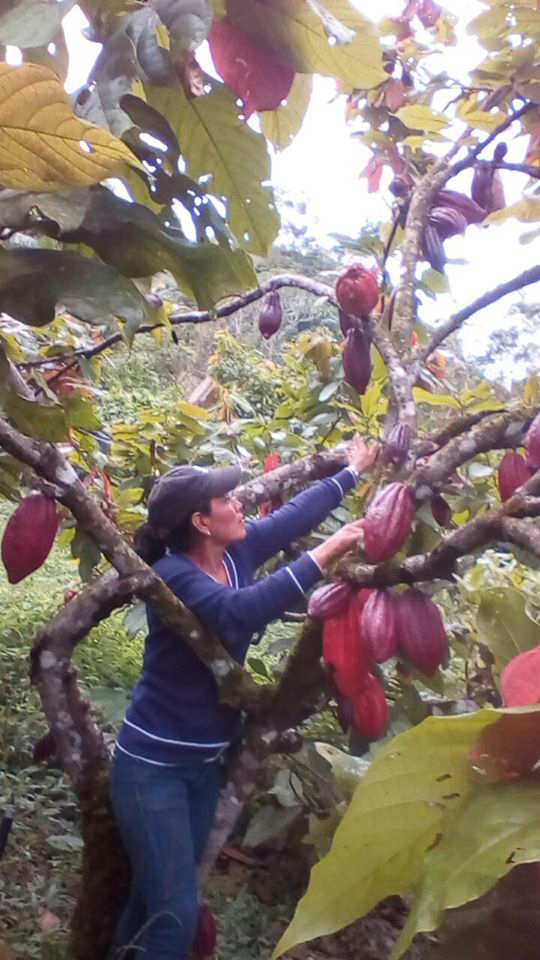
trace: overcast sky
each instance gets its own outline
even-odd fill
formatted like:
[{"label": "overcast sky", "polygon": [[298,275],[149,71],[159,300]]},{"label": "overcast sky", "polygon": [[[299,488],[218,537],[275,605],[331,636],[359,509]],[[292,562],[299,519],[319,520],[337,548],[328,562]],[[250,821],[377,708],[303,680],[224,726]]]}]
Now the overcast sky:
[{"label": "overcast sky", "polygon": [[[335,97],[335,83],[331,80],[316,77],[312,99],[302,130],[288,149],[273,158],[273,180],[276,185],[296,198],[306,201],[310,230],[323,246],[331,246],[331,233],[343,233],[355,236],[365,221],[388,220],[391,196],[386,188],[390,179],[389,172],[384,175],[379,195],[368,195],[365,179],[358,178],[369,157],[369,151],[351,138],[352,129],[344,123],[344,97]],[[431,322],[444,318],[495,285],[538,263],[538,242],[522,246],[518,239],[527,229],[526,225],[509,222],[503,225],[486,228],[469,227],[465,237],[456,237],[446,243],[447,256],[468,260],[465,265],[446,267],[452,293],[437,298],[436,305],[428,304],[423,308],[425,318]],[[433,73],[445,67],[451,75],[466,79],[467,72],[484,56],[484,52],[466,33],[465,24],[483,8],[480,4],[466,0],[445,0],[444,6],[459,17],[459,45],[431,56],[428,67]],[[76,7],[64,21],[70,47],[77,54],[71,58],[67,87],[71,91],[82,84],[100,48],[81,37],[81,28],[86,24],[82,15]],[[467,350],[482,352],[490,330],[499,325],[512,301],[510,297],[479,314],[469,322],[464,341]],[[526,179],[521,174],[507,173],[505,179],[507,202],[512,202],[519,197]],[[527,138],[517,138],[510,132],[508,160],[523,161]],[[379,0],[377,11],[382,15],[397,15],[403,8],[403,0]],[[470,188],[471,172],[466,172],[451,183],[452,188],[466,191]],[[540,301],[540,291],[532,286],[527,294],[528,299]],[[358,0],[359,9],[369,15],[372,3]]]}]

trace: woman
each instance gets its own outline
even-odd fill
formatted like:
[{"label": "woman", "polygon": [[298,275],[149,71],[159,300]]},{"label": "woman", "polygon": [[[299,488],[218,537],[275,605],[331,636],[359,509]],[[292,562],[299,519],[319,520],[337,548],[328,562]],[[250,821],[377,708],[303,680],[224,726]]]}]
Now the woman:
[{"label": "woman", "polygon": [[[111,773],[111,792],[114,811],[131,866],[132,884],[128,903],[114,937],[119,946],[135,941],[145,960],[187,960],[198,916],[196,866],[202,855],[214,816],[220,785],[223,753],[241,733],[241,711],[220,703],[212,674],[174,631],[162,624],[151,608],[147,608],[148,628],[142,672],[119,735]],[[320,579],[326,566],[360,541],[363,521],[352,522],[288,565],[254,583],[254,571],[292,541],[316,528],[354,486],[360,472],[372,464],[377,453],[357,438],[347,447],[348,466],[295,497],[286,505],[258,522],[245,521],[240,503],[230,494],[241,478],[239,467],[210,470],[191,466],[175,467],[155,482],[148,503],[148,522],[137,532],[136,549],[203,624],[213,632],[237,661],[243,664],[250,642],[259,639],[268,623],[280,616]]]}]

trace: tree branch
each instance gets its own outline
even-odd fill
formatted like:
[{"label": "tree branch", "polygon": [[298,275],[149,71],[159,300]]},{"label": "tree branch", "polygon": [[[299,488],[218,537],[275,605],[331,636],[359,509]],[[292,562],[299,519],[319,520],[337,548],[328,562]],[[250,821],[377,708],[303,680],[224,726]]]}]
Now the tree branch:
[{"label": "tree branch", "polygon": [[530,165],[515,163],[511,163],[504,161],[491,161],[492,166],[495,168],[527,174],[530,177],[536,179],[540,179],[540,168]]},{"label": "tree branch", "polygon": [[511,517],[503,517],[500,522],[501,537],[540,558],[540,528],[529,519],[519,519]]},{"label": "tree branch", "polygon": [[421,361],[425,361],[430,355],[448,336],[459,328],[474,314],[505,296],[524,287],[540,281],[540,266],[534,266],[524,271],[514,278],[485,293],[471,304],[458,312],[445,323],[438,327],[427,344],[416,350],[416,358]]},{"label": "tree branch", "polygon": [[421,457],[427,455],[431,455],[444,446],[451,440],[469,430],[488,417],[493,416],[501,412],[500,408],[492,410],[484,410],[474,413],[466,414],[453,420],[432,437],[426,437],[419,439],[415,451],[416,457]]},{"label": "tree branch", "polygon": [[503,132],[510,127],[514,121],[520,118],[532,109],[536,108],[538,104],[528,102],[511,114],[491,133],[480,143],[469,151],[463,159],[452,165],[450,176],[447,179],[451,179],[468,167],[472,165],[476,159],[483,151],[490,144]]}]

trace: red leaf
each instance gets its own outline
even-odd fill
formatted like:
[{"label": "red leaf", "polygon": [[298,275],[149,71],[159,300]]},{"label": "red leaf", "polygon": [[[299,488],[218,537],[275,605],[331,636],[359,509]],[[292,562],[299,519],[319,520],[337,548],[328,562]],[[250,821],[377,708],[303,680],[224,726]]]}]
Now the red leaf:
[{"label": "red leaf", "polygon": [[390,112],[395,112],[401,108],[405,102],[405,89],[402,81],[396,78],[390,78],[385,84],[385,94],[386,106]]},{"label": "red leaf", "polygon": [[280,465],[281,461],[279,454],[275,452],[271,452],[265,459],[263,466],[263,472],[266,473],[272,471]]},{"label": "red leaf", "polygon": [[41,493],[22,500],[10,518],[5,529],[1,549],[2,560],[8,575],[8,581],[14,585],[40,567],[46,559],[52,547],[57,532],[58,522],[55,502]]},{"label": "red leaf", "polygon": [[270,111],[276,109],[289,94],[294,78],[294,72],[290,67],[278,62],[268,50],[235,25],[224,19],[213,23],[209,36],[210,51],[216,70],[233,92],[242,100],[246,120],[255,111]]},{"label": "red leaf", "polygon": [[504,705],[510,707],[540,703],[540,646],[519,655],[510,661],[504,669],[501,676],[501,690],[503,697]]},{"label": "red leaf", "polygon": [[371,156],[366,166],[359,176],[361,178],[367,177],[367,182],[368,192],[371,193],[378,192],[385,162],[383,158],[379,156]]}]

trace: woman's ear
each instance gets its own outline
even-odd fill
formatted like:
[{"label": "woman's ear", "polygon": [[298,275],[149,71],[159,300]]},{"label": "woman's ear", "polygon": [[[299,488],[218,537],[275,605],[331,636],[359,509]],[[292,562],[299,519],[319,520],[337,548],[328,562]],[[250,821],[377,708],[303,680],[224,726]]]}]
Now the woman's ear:
[{"label": "woman's ear", "polygon": [[196,531],[200,534],[205,537],[210,535],[210,530],[208,529],[209,517],[204,514],[200,512],[197,512],[193,514],[192,513],[191,522]]}]

